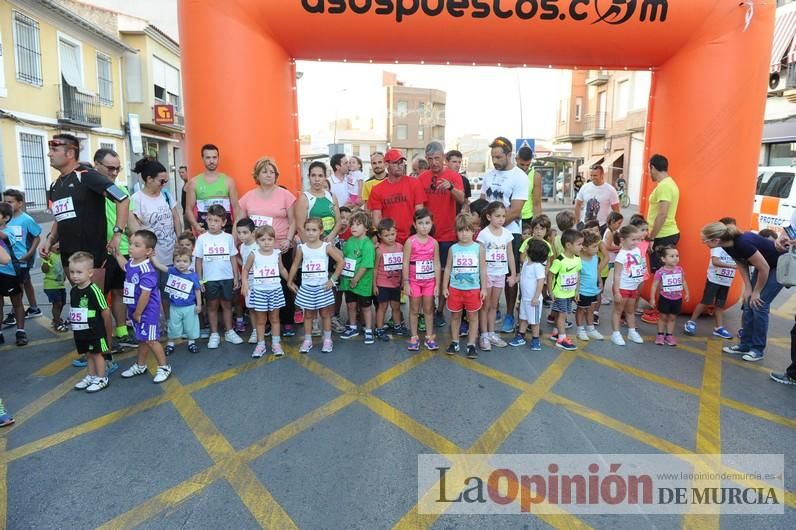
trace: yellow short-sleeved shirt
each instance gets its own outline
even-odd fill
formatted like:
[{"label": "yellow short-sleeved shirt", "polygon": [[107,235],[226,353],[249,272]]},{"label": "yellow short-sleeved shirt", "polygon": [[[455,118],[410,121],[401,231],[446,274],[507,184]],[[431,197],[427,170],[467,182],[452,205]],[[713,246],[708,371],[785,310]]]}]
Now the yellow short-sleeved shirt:
[{"label": "yellow short-sleeved shirt", "polygon": [[662,201],[666,201],[670,203],[665,221],[656,237],[657,239],[674,235],[680,232],[675,220],[679,199],[679,189],[675,181],[671,177],[667,177],[658,183],[655,189],[650,196],[649,201],[647,219],[652,227],[658,214],[658,203]]},{"label": "yellow short-sleeved shirt", "polygon": [[363,185],[362,192],[362,199],[365,204],[368,200],[373,187],[379,183],[383,182],[384,179],[369,178]]}]

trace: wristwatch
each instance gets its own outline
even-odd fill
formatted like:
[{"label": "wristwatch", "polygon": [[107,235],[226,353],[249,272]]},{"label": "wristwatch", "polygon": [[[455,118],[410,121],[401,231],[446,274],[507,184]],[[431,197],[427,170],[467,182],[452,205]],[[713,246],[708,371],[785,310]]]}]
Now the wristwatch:
[{"label": "wristwatch", "polygon": [[125,230],[117,225],[115,226],[114,226],[112,231],[113,231],[114,234],[123,234]]}]

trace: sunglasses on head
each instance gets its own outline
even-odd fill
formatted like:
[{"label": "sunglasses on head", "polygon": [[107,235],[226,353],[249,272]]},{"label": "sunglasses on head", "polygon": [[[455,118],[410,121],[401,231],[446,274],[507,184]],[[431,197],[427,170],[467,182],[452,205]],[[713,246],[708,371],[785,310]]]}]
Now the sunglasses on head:
[{"label": "sunglasses on head", "polygon": [[47,142],[50,149],[55,149],[62,146],[67,147],[75,147],[75,148],[79,147],[69,142],[58,140],[51,140]]}]

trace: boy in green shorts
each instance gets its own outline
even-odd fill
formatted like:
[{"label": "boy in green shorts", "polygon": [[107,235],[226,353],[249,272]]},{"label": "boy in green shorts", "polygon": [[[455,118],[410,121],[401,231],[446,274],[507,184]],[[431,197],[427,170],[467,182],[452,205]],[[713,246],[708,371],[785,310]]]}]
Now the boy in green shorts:
[{"label": "boy in green shorts", "polygon": [[347,328],[341,335],[341,339],[349,339],[359,335],[357,323],[357,307],[362,312],[365,325],[364,334],[364,344],[374,344],[372,303],[373,270],[375,263],[375,247],[372,241],[368,236],[370,225],[370,218],[365,212],[357,212],[351,216],[350,227],[351,235],[343,246],[343,252],[345,263],[341,279],[340,291],[344,292],[348,310],[349,324]]}]

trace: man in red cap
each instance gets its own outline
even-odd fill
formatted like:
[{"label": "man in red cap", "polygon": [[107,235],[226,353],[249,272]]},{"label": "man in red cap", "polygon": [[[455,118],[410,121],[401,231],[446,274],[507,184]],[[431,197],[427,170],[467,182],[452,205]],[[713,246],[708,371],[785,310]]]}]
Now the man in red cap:
[{"label": "man in red cap", "polygon": [[371,212],[374,228],[384,218],[390,218],[395,222],[397,233],[396,241],[402,245],[409,236],[415,210],[423,208],[426,196],[418,180],[406,176],[406,158],[399,149],[390,149],[384,156],[384,160],[387,165],[387,178],[381,183],[372,189],[368,202],[368,208]]}]

